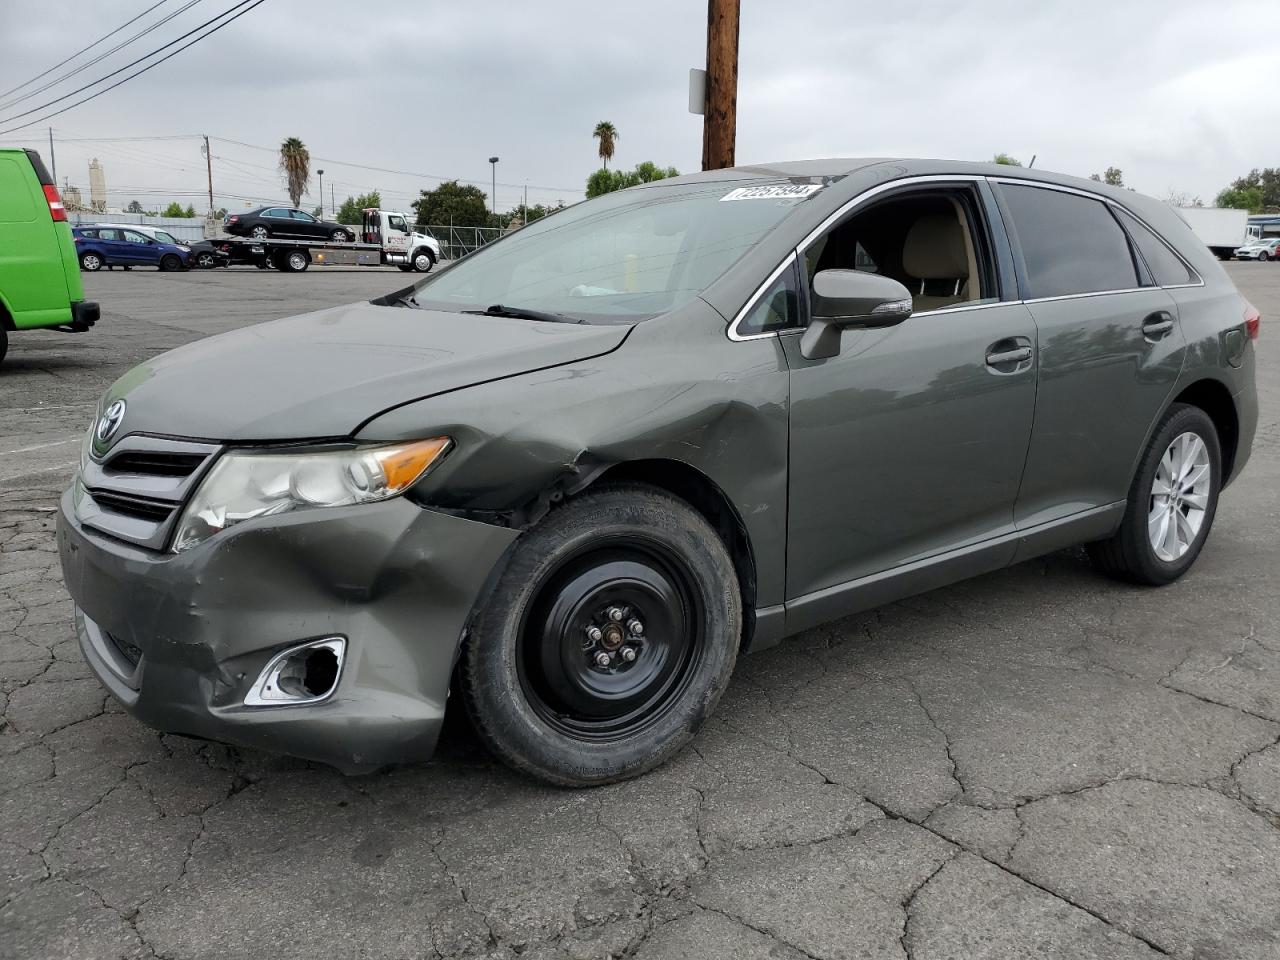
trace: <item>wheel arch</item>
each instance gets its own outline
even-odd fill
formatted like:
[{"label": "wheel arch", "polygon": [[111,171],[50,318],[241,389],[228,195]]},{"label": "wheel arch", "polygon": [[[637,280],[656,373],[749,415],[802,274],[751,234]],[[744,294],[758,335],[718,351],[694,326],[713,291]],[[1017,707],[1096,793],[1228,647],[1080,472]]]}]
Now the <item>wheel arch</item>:
[{"label": "wheel arch", "polygon": [[744,615],[741,650],[748,650],[754,635],[757,582],[755,555],[748,530],[738,510],[718,484],[697,468],[678,460],[656,458],[619,462],[608,467],[595,476],[589,484],[574,492],[574,496],[605,484],[629,482],[645,484],[665,491],[687,503],[708,521],[720,537],[730,555],[738,579]]},{"label": "wheel arch", "polygon": [[1222,466],[1222,481],[1224,485],[1233,478],[1235,461],[1237,456],[1240,430],[1239,415],[1230,391],[1222,382],[1211,378],[1203,378],[1185,386],[1169,403],[1181,403],[1197,407],[1202,410],[1210,417],[1218,433],[1223,461]]}]

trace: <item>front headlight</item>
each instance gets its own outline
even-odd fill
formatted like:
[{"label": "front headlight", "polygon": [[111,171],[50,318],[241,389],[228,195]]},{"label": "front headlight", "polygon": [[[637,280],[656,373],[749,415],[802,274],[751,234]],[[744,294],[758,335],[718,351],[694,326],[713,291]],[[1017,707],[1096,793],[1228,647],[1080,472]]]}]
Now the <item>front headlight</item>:
[{"label": "front headlight", "polygon": [[449,449],[450,439],[443,437],[410,443],[311,453],[239,451],[224,455],[201,482],[180,519],[171,550],[177,554],[242,521],[299,509],[340,506],[386,500],[403,492]]}]

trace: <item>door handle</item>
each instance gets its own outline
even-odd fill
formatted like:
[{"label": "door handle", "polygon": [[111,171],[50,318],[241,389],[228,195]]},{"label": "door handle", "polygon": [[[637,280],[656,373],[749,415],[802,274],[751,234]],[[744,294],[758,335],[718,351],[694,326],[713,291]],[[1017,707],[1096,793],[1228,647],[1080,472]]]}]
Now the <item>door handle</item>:
[{"label": "door handle", "polygon": [[1144,318],[1141,328],[1144,336],[1153,338],[1162,336],[1172,330],[1174,323],[1172,315],[1167,311],[1162,310],[1151,314]]},{"label": "door handle", "polygon": [[1014,363],[1020,363],[1030,360],[1032,356],[1032,347],[1024,346],[1014,349],[1004,351],[989,353],[986,358],[986,364],[993,366]]}]

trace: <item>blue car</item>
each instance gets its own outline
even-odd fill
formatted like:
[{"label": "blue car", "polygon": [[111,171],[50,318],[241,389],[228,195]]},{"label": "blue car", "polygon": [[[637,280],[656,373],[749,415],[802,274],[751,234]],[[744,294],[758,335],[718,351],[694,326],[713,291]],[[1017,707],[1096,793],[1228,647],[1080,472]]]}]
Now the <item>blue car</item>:
[{"label": "blue car", "polygon": [[190,248],[185,245],[163,242],[139,230],[125,227],[83,226],[72,230],[81,269],[87,271],[96,271],[104,267],[122,266],[127,269],[133,266],[153,266],[166,271],[187,269],[191,254]]}]

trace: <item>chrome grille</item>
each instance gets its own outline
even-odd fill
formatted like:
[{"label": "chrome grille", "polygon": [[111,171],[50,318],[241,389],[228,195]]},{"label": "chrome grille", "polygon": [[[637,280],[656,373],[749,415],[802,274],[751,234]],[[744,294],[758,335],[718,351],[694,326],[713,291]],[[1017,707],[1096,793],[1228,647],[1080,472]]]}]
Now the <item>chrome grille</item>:
[{"label": "chrome grille", "polygon": [[89,459],[82,463],[76,507],[78,517],[85,526],[152,550],[162,550],[182,507],[222,448],[215,444],[130,434],[119,440],[101,460]]}]

